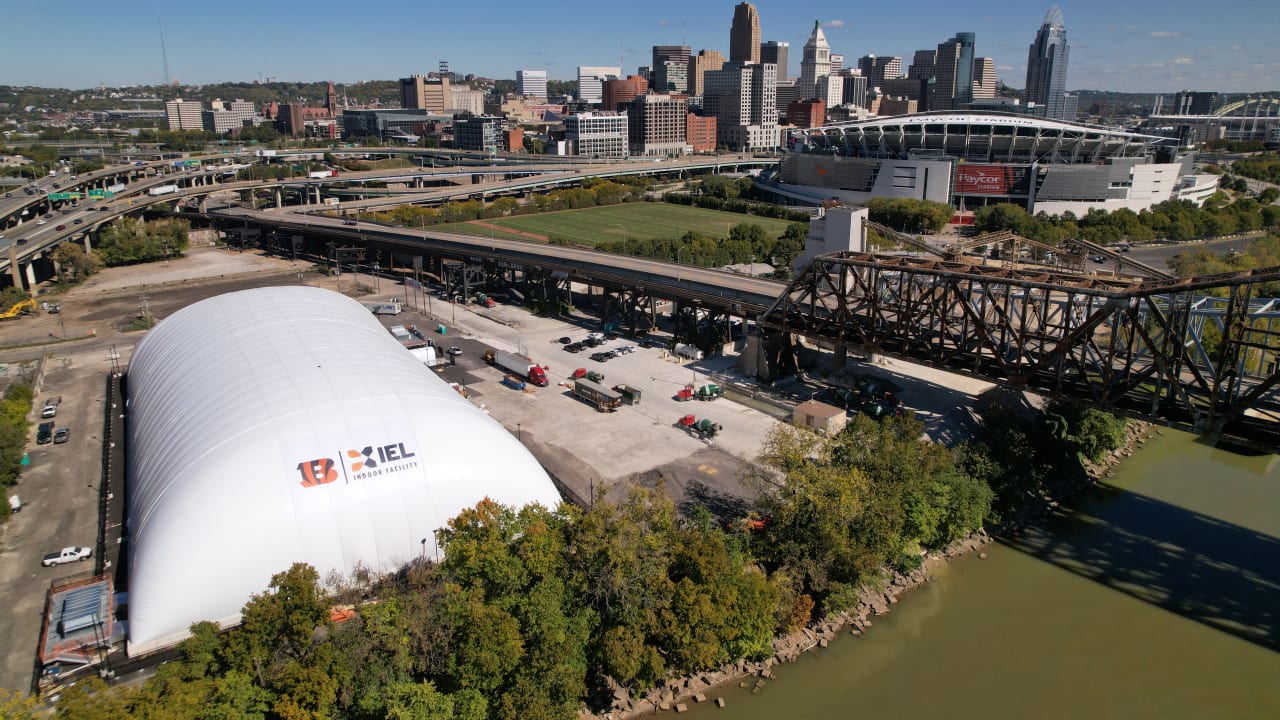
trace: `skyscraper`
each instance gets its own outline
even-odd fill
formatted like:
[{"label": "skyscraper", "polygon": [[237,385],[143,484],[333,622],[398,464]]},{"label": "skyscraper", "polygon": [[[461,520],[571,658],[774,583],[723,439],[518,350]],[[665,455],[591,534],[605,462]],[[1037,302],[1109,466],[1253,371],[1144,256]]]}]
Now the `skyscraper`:
[{"label": "skyscraper", "polygon": [[688,82],[690,54],[690,46],[659,45],[652,47],[651,86],[656,92],[663,93],[671,92],[682,94],[688,93]]},{"label": "skyscraper", "polygon": [[961,32],[937,46],[934,74],[936,81],[935,91],[936,107],[931,103],[929,108],[942,110],[960,108],[972,102],[973,97],[975,34],[971,32]]},{"label": "skyscraper", "polygon": [[819,21],[815,21],[814,27],[808,40],[804,46],[801,65],[800,90],[801,100],[817,97],[817,83],[819,79],[830,75],[830,47],[821,28]]},{"label": "skyscraper", "polygon": [[757,9],[751,3],[743,2],[735,6],[730,37],[730,55],[728,59],[732,62],[757,63],[761,62],[760,51],[761,33]]},{"label": "skyscraper", "polygon": [[901,58],[896,56],[883,56],[867,55],[858,59],[858,68],[867,80],[869,87],[881,87],[887,79],[897,79],[901,73]]},{"label": "skyscraper", "polygon": [[704,74],[708,71],[721,70],[725,62],[723,55],[716,50],[699,50],[697,55],[690,58],[689,65],[689,71],[687,75],[689,95],[700,96],[704,94]]},{"label": "skyscraper", "polygon": [[547,98],[547,72],[543,70],[526,70],[517,70],[517,94],[523,96],[531,96],[541,98]]},{"label": "skyscraper", "polygon": [[788,80],[789,42],[767,41],[761,45],[760,54],[760,63],[775,63],[778,67],[777,74],[779,82]]},{"label": "skyscraper", "polygon": [[776,66],[772,64],[760,64],[728,62],[720,71],[706,71],[703,104],[706,114],[716,117],[718,142],[734,150],[745,150],[777,147],[777,130],[777,91]]},{"label": "skyscraper", "polygon": [[600,104],[603,99],[603,83],[610,79],[617,79],[622,77],[622,67],[584,66],[578,66],[578,100],[588,104]]},{"label": "skyscraper", "polygon": [[1049,119],[1074,120],[1074,111],[1068,116],[1064,98],[1069,52],[1063,17],[1057,6],[1052,6],[1047,13],[1034,41],[1030,46],[1027,67],[1025,100],[1045,107],[1045,117]]},{"label": "skyscraper", "polygon": [[936,56],[936,49],[930,49],[926,50],[917,50],[914,54],[912,62],[907,76],[912,79],[917,79],[926,80],[934,76],[934,72]]}]

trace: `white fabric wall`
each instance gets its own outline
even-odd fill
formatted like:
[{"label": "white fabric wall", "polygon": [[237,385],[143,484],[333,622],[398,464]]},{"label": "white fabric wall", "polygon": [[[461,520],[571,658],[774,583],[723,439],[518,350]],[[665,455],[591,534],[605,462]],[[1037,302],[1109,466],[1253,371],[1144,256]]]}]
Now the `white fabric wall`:
[{"label": "white fabric wall", "polygon": [[[554,508],[561,498],[540,465],[506,430],[459,395],[394,340],[368,310],[345,296],[317,288],[279,287],[231,293],[194,304],[165,319],[141,341],[130,363],[128,378],[128,523],[131,553],[129,568],[129,652],[140,653],[173,644],[187,635],[189,625],[202,619],[234,624],[250,595],[265,591],[272,575],[299,561],[314,565],[323,579],[330,571],[348,574],[358,566],[388,571],[421,554],[435,556],[433,531],[486,496],[513,507],[535,502]],[[304,487],[304,469],[326,458],[332,464],[331,481]],[[378,467],[358,467],[368,447]],[[401,455],[401,459],[380,459],[379,448]]]}]

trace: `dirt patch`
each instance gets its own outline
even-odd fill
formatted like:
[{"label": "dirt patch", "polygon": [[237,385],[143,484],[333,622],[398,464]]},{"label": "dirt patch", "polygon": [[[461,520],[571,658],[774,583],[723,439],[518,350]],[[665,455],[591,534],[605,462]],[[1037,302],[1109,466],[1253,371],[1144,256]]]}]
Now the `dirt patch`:
[{"label": "dirt patch", "polygon": [[549,242],[550,238],[547,236],[504,227],[494,224],[478,220],[468,221],[468,224],[503,232],[509,234],[517,235],[527,239],[536,240],[542,242]]}]

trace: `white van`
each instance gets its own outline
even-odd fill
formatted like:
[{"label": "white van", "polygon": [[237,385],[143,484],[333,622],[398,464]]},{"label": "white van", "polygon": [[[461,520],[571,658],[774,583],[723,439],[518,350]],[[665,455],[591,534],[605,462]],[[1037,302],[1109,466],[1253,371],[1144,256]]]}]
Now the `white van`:
[{"label": "white van", "polygon": [[11,512],[15,513],[21,511],[22,505],[19,496],[15,495],[11,495],[8,499],[9,505],[11,509]]}]

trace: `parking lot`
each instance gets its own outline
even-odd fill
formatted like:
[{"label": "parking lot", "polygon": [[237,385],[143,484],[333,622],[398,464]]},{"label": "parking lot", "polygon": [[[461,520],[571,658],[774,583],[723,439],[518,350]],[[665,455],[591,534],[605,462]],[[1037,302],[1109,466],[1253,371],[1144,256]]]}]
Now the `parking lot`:
[{"label": "parking lot", "polygon": [[[104,391],[112,366],[111,358],[96,348],[80,352],[50,354],[38,379],[28,447],[29,464],[11,491],[19,496],[23,505],[0,534],[0,606],[6,607],[5,622],[0,623],[0,687],[27,690],[31,685],[47,590],[53,582],[92,574],[97,568],[114,571],[117,545],[109,539],[105,558],[99,545],[99,485],[102,475],[102,432],[106,413],[103,405]],[[88,546],[94,550],[91,560],[46,568],[41,566],[41,556],[68,546]],[[56,430],[67,430],[67,442],[38,444],[35,439],[39,423],[52,421]],[[46,420],[40,417],[46,398],[62,396],[54,417]],[[119,536],[118,520],[109,529],[108,538]]]},{"label": "parking lot", "polygon": [[[717,512],[734,513],[753,492],[739,481],[742,464],[755,458],[769,428],[778,422],[764,413],[726,400],[679,402],[674,397],[684,385],[713,382],[708,373],[733,367],[733,356],[698,362],[679,361],[665,351],[667,336],[660,331],[648,336],[657,347],[641,348],[639,338],[617,338],[577,353],[565,352],[561,337],[577,341],[598,330],[598,321],[586,316],[565,319],[541,318],[513,305],[451,307],[436,300],[433,308],[456,335],[433,338],[441,347],[456,346],[462,350],[452,366],[445,366],[440,374],[446,381],[464,384],[472,400],[523,442],[573,499],[586,501],[597,491],[612,499],[621,498],[632,485],[662,486],[684,509],[704,503]],[[598,412],[594,406],[573,395],[571,377],[578,368],[603,373],[602,386],[625,384],[641,391],[641,401],[609,413]],[[516,390],[502,383],[506,372],[483,361],[487,349],[524,355],[546,369],[550,385]],[[724,428],[713,440],[700,440],[675,424],[686,413],[711,418]],[[438,321],[409,310],[397,316],[383,316],[384,324],[414,324],[430,330]],[[590,360],[591,353],[631,346],[635,351],[601,362]]]}]

